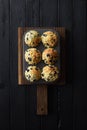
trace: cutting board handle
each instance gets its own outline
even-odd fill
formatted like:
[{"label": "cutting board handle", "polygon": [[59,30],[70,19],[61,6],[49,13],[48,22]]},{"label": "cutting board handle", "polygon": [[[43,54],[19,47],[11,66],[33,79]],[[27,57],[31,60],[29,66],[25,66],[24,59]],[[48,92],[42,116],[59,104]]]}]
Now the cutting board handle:
[{"label": "cutting board handle", "polygon": [[37,115],[47,115],[48,113],[48,100],[47,87],[46,85],[38,85],[37,88]]}]

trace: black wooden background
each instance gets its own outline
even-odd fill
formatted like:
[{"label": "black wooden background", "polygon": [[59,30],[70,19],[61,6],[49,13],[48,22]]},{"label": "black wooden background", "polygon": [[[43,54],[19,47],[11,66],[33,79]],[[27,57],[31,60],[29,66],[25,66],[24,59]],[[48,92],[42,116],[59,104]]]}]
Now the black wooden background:
[{"label": "black wooden background", "polygon": [[[86,65],[86,0],[0,0],[0,130],[59,130],[80,130],[87,129],[87,103],[86,98],[87,100]],[[48,93],[49,107],[49,111],[48,116],[36,116],[36,86],[18,86],[17,81],[17,45],[18,43],[17,30],[19,26],[23,27],[27,26],[31,27],[32,26],[37,26],[50,27],[59,26],[67,28],[66,34],[67,38],[66,37],[67,51],[67,84],[64,86],[49,86]]]}]

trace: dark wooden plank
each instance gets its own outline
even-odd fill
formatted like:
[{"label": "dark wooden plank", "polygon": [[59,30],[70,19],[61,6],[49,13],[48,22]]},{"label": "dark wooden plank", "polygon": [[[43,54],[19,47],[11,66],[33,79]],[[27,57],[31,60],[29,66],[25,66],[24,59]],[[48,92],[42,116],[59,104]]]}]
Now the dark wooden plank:
[{"label": "dark wooden plank", "polygon": [[38,85],[37,88],[37,115],[47,115],[48,113],[48,99],[47,86],[45,85]]},{"label": "dark wooden plank", "polygon": [[54,27],[58,26],[58,15],[57,17],[58,13],[58,0],[52,1],[54,0],[43,0],[45,1],[40,0],[40,26],[49,27]]},{"label": "dark wooden plank", "polygon": [[0,0],[0,129],[2,130],[6,129],[9,130],[9,111],[10,113],[9,108],[9,1],[7,0],[8,1],[2,0]]},{"label": "dark wooden plank", "polygon": [[[34,22],[33,17],[34,19],[33,15],[34,17],[33,6],[35,1],[33,0],[26,0],[26,26],[28,27],[29,26],[33,27],[34,26]],[[36,7],[36,11],[37,13],[37,9]]]},{"label": "dark wooden plank", "polygon": [[60,6],[59,9],[60,7],[59,12],[60,12],[59,15],[60,13],[59,20],[60,24],[58,24],[62,27],[66,27],[66,35],[67,49],[67,82],[70,83],[72,82],[72,61],[73,63],[72,58],[73,57],[72,54],[73,54],[72,49],[73,43],[72,45],[73,41],[73,36],[72,38],[73,34],[73,1],[72,0],[68,0],[64,1],[62,0],[59,2]]},{"label": "dark wooden plank", "polygon": [[73,129],[73,93],[72,78],[72,56],[73,58],[72,53],[72,48],[73,42],[72,44],[73,34],[73,2],[72,0],[68,0],[64,1],[65,0],[60,0],[59,3],[59,25],[65,27],[66,27],[67,31],[66,30],[66,35],[67,51],[67,57],[66,61],[67,71],[66,70],[67,76],[67,85],[63,87],[60,91],[61,91],[61,104],[60,117],[61,123],[60,127],[62,130],[65,129],[70,130],[68,129]]},{"label": "dark wooden plank", "polygon": [[0,82],[5,82],[5,84],[8,84],[9,82],[9,75],[8,77],[9,73],[9,0],[6,2],[2,0],[0,0],[0,31],[1,29],[0,34],[0,42],[1,40],[0,45],[0,58],[1,62],[0,63],[1,67],[0,68],[1,76],[0,76],[2,81]]},{"label": "dark wooden plank", "polygon": [[9,111],[10,113],[9,108],[9,91],[8,87],[10,86],[7,86],[7,87],[3,89],[4,88],[0,89],[0,129],[2,130],[6,129],[9,130],[10,129],[9,122]]},{"label": "dark wooden plank", "polygon": [[18,66],[17,68],[18,58],[18,27],[21,26],[25,26],[25,1],[23,0],[10,0],[10,78],[11,82],[10,93],[10,118],[11,122],[10,126],[12,130],[19,130],[17,129],[25,130],[26,119],[25,114],[26,113],[25,108],[25,87],[23,86],[18,86],[17,75]]},{"label": "dark wooden plank", "polygon": [[87,66],[87,36],[86,37],[87,29],[87,23],[86,19],[87,15],[86,10],[87,1],[85,0],[73,0],[73,22],[74,26],[73,31],[73,52],[74,50],[73,57],[73,81],[74,79],[73,83],[74,89],[73,96],[73,100],[74,104],[73,109],[74,116],[73,117],[74,125],[74,129],[78,130],[87,129],[87,105],[86,101],[87,97],[87,72],[86,74]]},{"label": "dark wooden plank", "polygon": [[[35,129],[40,129],[40,117],[36,115],[36,102],[37,102],[36,100],[37,86],[33,85],[30,85],[26,87],[26,129],[32,130]],[[39,26],[39,0],[26,0],[26,26],[28,27]]]},{"label": "dark wooden plank", "polygon": [[39,27],[40,25],[40,0],[26,0],[26,26],[28,27],[32,26],[30,27]]},{"label": "dark wooden plank", "polygon": [[39,27],[40,25],[40,0],[34,0],[33,5],[33,11],[32,9],[33,15],[33,26],[36,27],[34,26]]}]

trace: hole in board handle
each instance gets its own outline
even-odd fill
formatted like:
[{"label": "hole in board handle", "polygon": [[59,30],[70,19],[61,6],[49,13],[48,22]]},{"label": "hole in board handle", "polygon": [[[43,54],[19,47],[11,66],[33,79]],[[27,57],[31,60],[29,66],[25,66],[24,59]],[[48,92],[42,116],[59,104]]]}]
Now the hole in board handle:
[{"label": "hole in board handle", "polygon": [[44,108],[42,106],[41,111],[44,111]]}]

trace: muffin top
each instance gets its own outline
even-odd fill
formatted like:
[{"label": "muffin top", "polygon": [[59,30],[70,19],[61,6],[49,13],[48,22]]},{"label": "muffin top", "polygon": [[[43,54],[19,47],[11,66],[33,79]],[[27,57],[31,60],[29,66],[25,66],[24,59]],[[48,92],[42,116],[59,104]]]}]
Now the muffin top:
[{"label": "muffin top", "polygon": [[57,34],[51,31],[47,31],[43,33],[41,37],[42,42],[45,47],[53,47],[57,44],[58,38]]},{"label": "muffin top", "polygon": [[42,60],[43,60],[45,64],[55,64],[55,63],[58,59],[58,54],[57,50],[56,50],[52,48],[48,48],[44,50],[42,54]]},{"label": "muffin top", "polygon": [[58,79],[59,75],[57,74],[59,74],[59,70],[56,66],[52,65],[47,66],[43,67],[41,75],[42,79],[46,80],[44,81],[52,82]]},{"label": "muffin top", "polygon": [[25,59],[27,63],[28,61],[28,64],[33,64],[31,65],[39,63],[41,60],[41,52],[35,48],[30,48],[31,49],[27,49],[25,52]]},{"label": "muffin top", "polygon": [[24,39],[25,43],[26,44],[30,47],[35,47],[39,44],[41,40],[40,36],[38,32],[34,30],[29,30],[31,31],[28,31],[25,35]]},{"label": "muffin top", "polygon": [[28,81],[33,82],[39,80],[41,76],[41,72],[39,68],[35,66],[30,66],[26,69],[28,70],[25,70],[25,77]]}]

